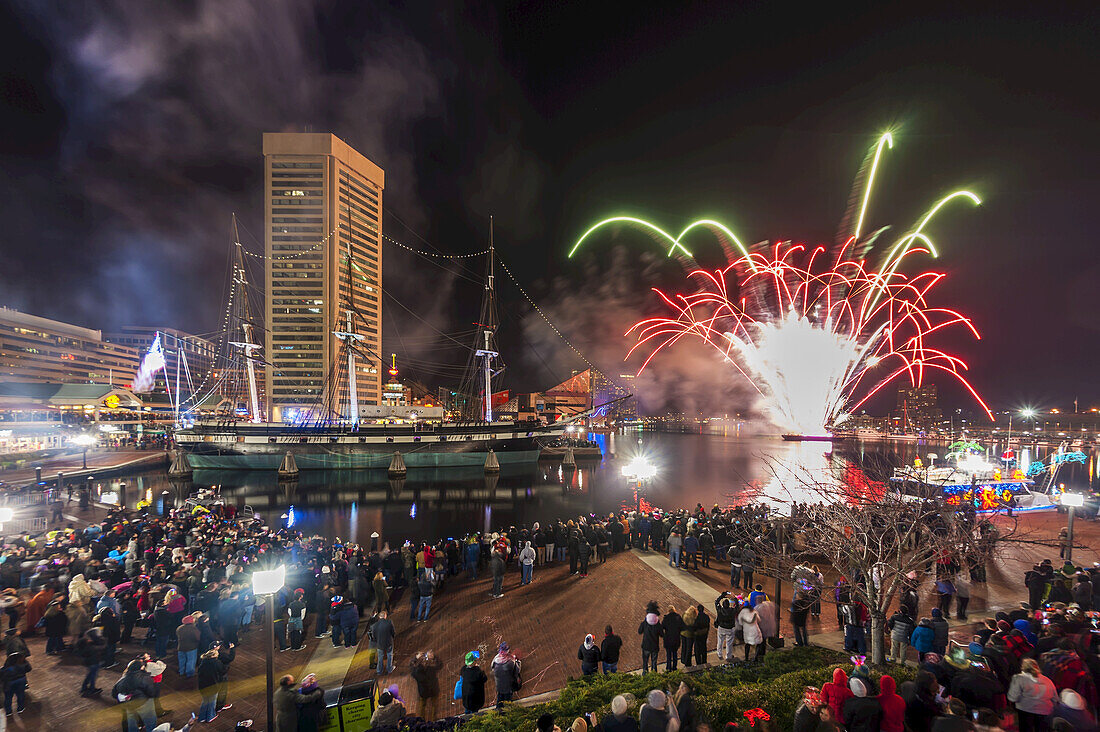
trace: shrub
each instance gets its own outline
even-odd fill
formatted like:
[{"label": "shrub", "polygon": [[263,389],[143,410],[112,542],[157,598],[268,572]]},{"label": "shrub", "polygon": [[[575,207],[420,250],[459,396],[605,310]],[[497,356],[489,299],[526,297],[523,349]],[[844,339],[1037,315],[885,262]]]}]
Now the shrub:
[{"label": "shrub", "polygon": [[[807,685],[818,686],[830,680],[834,669],[840,666],[850,673],[852,665],[845,655],[822,648],[802,647],[769,654],[762,663],[713,668],[693,675],[678,671],[664,673],[599,675],[569,680],[556,700],[530,707],[508,704],[501,712],[478,715],[466,721],[461,728],[463,732],[511,732],[515,730],[534,730],[537,717],[549,711],[564,730],[575,718],[592,711],[599,718],[610,712],[610,702],[617,694],[630,694],[635,698],[631,711],[634,715],[650,690],[676,688],[683,679],[689,680],[699,712],[717,728],[731,721],[741,721],[745,710],[759,707],[768,712],[781,729],[791,730],[794,712]],[[911,679],[915,673],[913,669],[892,666],[889,671],[898,683]]]}]

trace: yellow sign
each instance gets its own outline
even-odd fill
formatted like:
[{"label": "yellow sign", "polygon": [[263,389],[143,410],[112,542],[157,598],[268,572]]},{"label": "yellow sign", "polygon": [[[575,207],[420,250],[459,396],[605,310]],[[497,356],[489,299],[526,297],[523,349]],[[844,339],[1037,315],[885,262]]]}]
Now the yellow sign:
[{"label": "yellow sign", "polygon": [[103,403],[105,407],[111,409],[115,409],[119,408],[120,400],[118,396],[114,394],[110,394],[105,398]]}]

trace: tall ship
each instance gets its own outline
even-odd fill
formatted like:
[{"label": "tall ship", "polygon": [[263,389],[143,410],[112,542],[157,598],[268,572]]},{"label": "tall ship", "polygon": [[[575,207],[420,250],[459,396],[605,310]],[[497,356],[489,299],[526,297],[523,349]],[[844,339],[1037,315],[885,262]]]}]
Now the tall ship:
[{"label": "tall ship", "polygon": [[[255,336],[258,324],[250,304],[244,254],[234,219],[234,251],[230,259],[231,278],[220,392],[195,398],[192,406],[213,405],[212,414],[180,417],[174,441],[195,469],[277,470],[290,453],[298,469],[355,469],[389,467],[397,452],[408,468],[501,465],[537,462],[542,446],[562,436],[568,423],[583,418],[584,414],[558,422],[501,420],[494,417],[493,380],[503,368],[496,343],[498,326],[495,285],[495,251],[490,227],[484,295],[465,383],[471,396],[466,414],[447,414],[442,405],[406,405],[399,396],[396,364],[390,369],[391,383],[384,387],[380,404],[360,404],[354,376],[359,359],[381,362],[357,327],[359,312],[347,301],[346,320],[331,335],[340,345],[336,362],[347,372],[340,389],[331,376],[315,406],[282,423],[264,420],[256,377],[257,367],[267,365]],[[356,274],[350,253],[346,258],[348,280]]]}]

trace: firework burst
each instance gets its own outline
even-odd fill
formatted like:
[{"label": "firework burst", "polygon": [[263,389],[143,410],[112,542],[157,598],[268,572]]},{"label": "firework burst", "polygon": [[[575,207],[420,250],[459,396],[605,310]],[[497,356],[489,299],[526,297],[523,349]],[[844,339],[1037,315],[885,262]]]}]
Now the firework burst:
[{"label": "firework burst", "polygon": [[700,226],[710,228],[720,235],[730,264],[714,271],[691,266],[687,276],[695,288],[691,293],[670,294],[654,289],[672,314],[639,321],[626,332],[637,339],[627,355],[648,351],[639,373],[660,353],[686,338],[699,339],[748,380],[759,393],[773,421],[783,429],[803,434],[816,434],[842,424],[846,416],[892,382],[903,380],[920,387],[928,376],[941,372],[964,387],[992,420],[988,407],[965,377],[966,362],[934,345],[938,334],[947,329],[962,329],[978,340],[980,336],[970,319],[957,311],[930,305],[930,294],[945,274],[929,270],[908,276],[900,270],[912,257],[939,255],[925,229],[944,205],[959,198],[981,203],[974,194],[962,190],[945,197],[929,210],[916,227],[896,241],[875,268],[865,258],[884,229],[861,239],[872,184],[884,147],[892,146],[892,138],[885,134],[872,150],[862,178],[866,180],[857,221],[843,244],[832,249],[777,242],[747,249],[727,226],[708,220],[692,223],[676,238],[645,220],[621,217],[600,222],[581,237],[570,256],[595,231],[614,222],[640,225],[669,244],[669,255],[694,266],[692,255],[682,243],[687,233]]}]

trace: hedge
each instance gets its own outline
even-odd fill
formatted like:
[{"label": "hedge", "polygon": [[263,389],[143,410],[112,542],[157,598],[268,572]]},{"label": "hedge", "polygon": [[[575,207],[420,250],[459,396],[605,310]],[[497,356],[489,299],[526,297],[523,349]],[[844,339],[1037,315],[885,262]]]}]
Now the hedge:
[{"label": "hedge", "polygon": [[[576,717],[593,711],[599,719],[609,712],[611,699],[620,694],[633,694],[635,701],[630,713],[635,715],[650,690],[676,688],[686,678],[692,687],[699,714],[718,728],[730,721],[741,722],[745,710],[759,707],[767,711],[781,730],[792,729],[794,712],[807,686],[820,686],[831,679],[833,670],[839,666],[850,672],[853,666],[847,656],[830,650],[813,647],[801,647],[768,654],[763,662],[715,668],[693,674],[676,671],[662,673],[601,675],[569,680],[557,700],[529,707],[509,703],[499,712],[476,715],[461,725],[462,732],[491,732],[534,731],[537,718],[544,713],[551,713],[560,727],[565,730]],[[888,670],[898,683],[914,678],[915,670],[907,667],[891,666]]]}]

